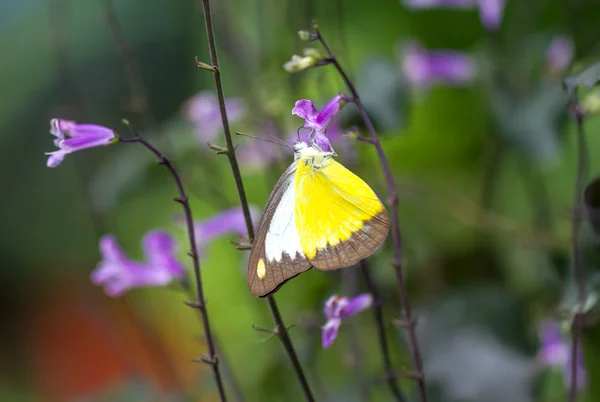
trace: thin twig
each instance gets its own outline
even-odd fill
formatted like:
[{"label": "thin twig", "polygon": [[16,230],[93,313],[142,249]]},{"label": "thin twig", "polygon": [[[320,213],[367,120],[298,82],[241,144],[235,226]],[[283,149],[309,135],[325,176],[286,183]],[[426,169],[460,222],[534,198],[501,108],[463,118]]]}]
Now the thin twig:
[{"label": "thin twig", "polygon": [[190,247],[189,255],[192,258],[194,271],[197,296],[197,302],[188,304],[196,308],[200,311],[205,337],[209,352],[209,357],[201,360],[212,367],[221,402],[225,402],[227,399],[219,367],[219,362],[216,351],[216,346],[210,329],[210,325],[203,291],[197,245],[194,228],[194,223],[191,208],[182,182],[178,172],[167,157],[138,133],[132,126],[128,124],[136,136],[129,138],[120,138],[119,142],[130,143],[141,143],[158,158],[158,164],[166,167],[170,172],[178,190],[179,196],[173,200],[180,203],[184,209]]},{"label": "thin twig", "polygon": [[327,52],[329,61],[336,69],[346,85],[352,96],[351,101],[355,104],[370,135],[373,145],[376,149],[385,178],[388,192],[391,215],[391,226],[393,245],[393,264],[396,272],[397,290],[403,309],[403,318],[407,325],[406,327],[412,356],[413,364],[418,385],[421,402],[427,402],[422,360],[414,328],[414,320],[412,313],[402,270],[402,243],[398,207],[399,201],[396,186],[389,163],[373,124],[360,98],[354,85],[321,34],[317,26],[313,23],[315,31],[315,40],[319,41]]},{"label": "thin twig", "polygon": [[129,107],[135,112],[140,114],[144,120],[145,124],[151,125],[155,122],[152,113],[150,112],[148,99],[141,74],[141,69],[134,56],[132,47],[124,35],[123,30],[118,20],[113,1],[111,0],[103,0],[104,18],[118,50],[119,57],[121,58],[125,72],[127,84],[129,88]]},{"label": "thin twig", "polygon": [[[227,115],[217,52],[209,0],[202,0],[204,14],[204,18],[215,86],[219,104],[227,149],[226,155],[227,155],[235,182],[244,216],[250,242],[254,241],[254,231],[253,224],[237,159],[236,157]],[[267,300],[277,328],[277,334],[292,364],[297,377],[307,401],[314,401],[314,398],[287,330],[274,297],[268,295]]]},{"label": "thin twig", "polygon": [[360,262],[360,268],[369,291],[372,295],[374,300],[373,305],[374,316],[377,326],[379,347],[382,355],[385,371],[385,377],[391,392],[395,400],[399,402],[405,402],[406,399],[397,384],[392,365],[383,317],[383,306],[380,295],[370,273],[370,267],[366,258]]},{"label": "thin twig", "polygon": [[571,383],[569,389],[569,402],[575,402],[577,398],[577,380],[578,355],[577,351],[579,347],[582,333],[583,315],[582,310],[586,301],[585,273],[581,263],[581,253],[579,237],[582,220],[582,206],[583,190],[587,167],[587,162],[586,143],[584,133],[584,113],[580,105],[576,96],[575,96],[572,102],[571,107],[576,120],[577,128],[577,154],[578,162],[574,192],[572,227],[572,254],[571,259],[573,276],[577,286],[578,296],[578,310],[575,314],[572,324],[571,371]]}]

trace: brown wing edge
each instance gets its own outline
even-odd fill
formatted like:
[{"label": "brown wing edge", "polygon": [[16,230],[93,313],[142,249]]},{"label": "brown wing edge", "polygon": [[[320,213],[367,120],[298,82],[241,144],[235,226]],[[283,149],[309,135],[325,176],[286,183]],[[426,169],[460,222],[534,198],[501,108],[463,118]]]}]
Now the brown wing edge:
[{"label": "brown wing edge", "polygon": [[[274,187],[267,201],[264,212],[255,237],[252,248],[247,269],[247,279],[250,290],[253,295],[259,297],[266,297],[275,293],[289,280],[312,267],[308,260],[303,256],[293,259],[286,254],[283,255],[283,259],[278,263],[271,263],[266,259],[264,242],[275,210],[288,186],[293,184],[290,179],[297,166],[293,163],[284,173]],[[262,258],[265,263],[265,277],[261,279],[257,277],[256,268],[258,261]]]},{"label": "brown wing edge", "polygon": [[388,236],[390,223],[388,211],[384,208],[380,213],[365,222],[362,228],[351,236],[348,241],[342,242],[335,246],[328,245],[325,249],[318,249],[315,257],[308,261],[316,268],[320,270],[333,270],[351,266],[372,255],[380,246]]}]

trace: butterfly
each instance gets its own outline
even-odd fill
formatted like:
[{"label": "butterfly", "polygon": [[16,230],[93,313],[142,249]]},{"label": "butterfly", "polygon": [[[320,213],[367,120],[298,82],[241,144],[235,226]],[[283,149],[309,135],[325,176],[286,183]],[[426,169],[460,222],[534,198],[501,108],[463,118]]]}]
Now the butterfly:
[{"label": "butterfly", "polygon": [[248,284],[253,295],[263,297],[275,292],[288,280],[313,267],[320,270],[333,270],[350,266],[373,254],[387,237],[389,229],[389,216],[387,210],[371,188],[361,179],[333,158],[337,155],[324,135],[317,142],[313,136],[306,142],[299,140],[293,144],[294,160],[277,182],[268,199],[252,246],[247,273]]}]

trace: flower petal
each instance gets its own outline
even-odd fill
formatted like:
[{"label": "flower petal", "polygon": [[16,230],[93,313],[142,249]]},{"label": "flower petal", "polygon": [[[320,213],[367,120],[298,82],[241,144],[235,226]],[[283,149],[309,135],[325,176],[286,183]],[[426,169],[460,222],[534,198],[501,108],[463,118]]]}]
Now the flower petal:
[{"label": "flower petal", "polygon": [[311,128],[315,128],[318,112],[314,106],[312,100],[298,100],[295,104],[295,106],[292,110],[292,115],[296,115],[304,119],[305,123],[304,127]]},{"label": "flower petal", "polygon": [[45,154],[50,156],[49,157],[47,161],[47,167],[53,168],[59,166],[63,161],[66,155],[71,152],[69,152],[64,150],[53,151]]},{"label": "flower petal", "polygon": [[546,63],[547,67],[551,72],[560,73],[567,69],[572,62],[574,50],[573,47],[573,43],[567,36],[558,36],[552,40],[546,52]]},{"label": "flower petal", "polygon": [[424,49],[416,42],[411,42],[403,49],[402,68],[404,74],[409,84],[424,89],[436,82],[440,82],[449,85],[463,85],[471,81],[476,76],[476,65],[473,57],[467,54],[455,51],[445,50],[428,51]]},{"label": "flower petal", "polygon": [[114,235],[105,235],[100,239],[99,246],[100,250],[102,254],[104,260],[115,262],[120,262],[126,260],[126,256],[120,247]]},{"label": "flower petal", "polygon": [[323,312],[328,320],[340,318],[342,310],[346,307],[349,302],[348,298],[336,294],[329,297],[325,303]]},{"label": "flower petal", "polygon": [[480,14],[480,18],[483,24],[487,29],[494,30],[499,28],[502,20],[505,3],[505,0],[478,0],[479,4]]},{"label": "flower petal", "polygon": [[337,94],[333,99],[329,101],[318,115],[316,119],[316,123],[321,129],[321,131],[325,129],[333,116],[339,111],[342,106],[343,101],[341,96]]},{"label": "flower petal", "polygon": [[77,136],[65,140],[58,146],[62,149],[68,150],[72,152],[94,147],[107,145],[112,143],[116,138],[114,131],[106,129],[108,130],[96,130],[87,132],[83,131],[79,132]]},{"label": "flower petal", "polygon": [[323,349],[329,348],[333,343],[337,337],[338,331],[341,324],[341,320],[336,318],[327,321],[325,325],[322,328],[322,345]]},{"label": "flower petal", "polygon": [[[202,91],[185,102],[183,106],[183,112],[187,119],[194,125],[197,136],[202,142],[213,141],[216,135],[222,127],[222,122],[218,100],[213,91]],[[242,99],[235,98],[226,98],[225,105],[228,117],[230,123],[234,123],[243,117],[246,112],[246,106]]]},{"label": "flower petal", "polygon": [[[194,224],[197,239],[203,246],[213,239],[227,233],[236,233],[242,235],[247,233],[245,218],[241,207],[235,207],[219,213],[203,221]],[[253,222],[256,223],[259,216],[259,211],[251,205],[250,212]]]},{"label": "flower petal", "polygon": [[349,302],[342,310],[340,316],[342,319],[356,314],[370,307],[373,303],[373,297],[370,293],[365,293],[352,298]]},{"label": "flower petal", "polygon": [[405,6],[415,9],[438,8],[467,8],[476,6],[476,0],[404,0],[403,2]]},{"label": "flower petal", "polygon": [[334,152],[330,142],[326,135],[321,132],[317,132],[314,139],[313,140],[314,145],[315,145],[320,149],[325,152]]},{"label": "flower petal", "polygon": [[50,133],[60,139],[65,139],[65,134],[70,128],[76,124],[74,121],[72,121],[61,119],[55,118],[50,121]]},{"label": "flower petal", "polygon": [[169,233],[157,230],[146,233],[142,241],[142,245],[146,256],[147,263],[151,266],[154,271],[165,271],[174,278],[182,277],[185,273],[185,269],[177,260],[174,255],[176,248],[175,242]]},{"label": "flower petal", "polygon": [[72,124],[68,125],[64,131],[68,136],[74,138],[76,137],[94,135],[103,136],[107,138],[114,138],[115,134],[113,130],[103,126],[92,124]]}]

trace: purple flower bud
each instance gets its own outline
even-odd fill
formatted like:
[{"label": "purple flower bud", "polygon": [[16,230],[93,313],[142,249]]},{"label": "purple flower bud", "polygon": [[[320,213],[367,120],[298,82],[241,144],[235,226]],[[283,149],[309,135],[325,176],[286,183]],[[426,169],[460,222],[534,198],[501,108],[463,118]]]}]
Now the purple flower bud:
[{"label": "purple flower bud", "polygon": [[445,50],[427,51],[415,42],[409,43],[403,50],[402,65],[402,70],[407,80],[411,85],[422,89],[426,89],[435,83],[440,83],[459,86],[465,85],[471,81],[476,76],[476,68],[475,61],[470,55],[454,51]]},{"label": "purple flower bud", "polygon": [[317,132],[324,132],[333,116],[340,110],[344,103],[343,99],[339,94],[325,105],[321,112],[318,112],[311,100],[300,100],[296,102],[292,112],[293,115],[297,115],[305,120],[304,127],[311,129]]},{"label": "purple flower bud", "polygon": [[[222,122],[218,100],[215,94],[211,91],[202,91],[185,102],[183,108],[184,116],[193,124],[198,139],[204,144],[213,140],[222,128]],[[229,122],[232,124],[242,119],[246,112],[246,107],[242,99],[235,98],[229,98],[224,101]]]},{"label": "purple flower bud", "polygon": [[553,38],[546,52],[546,66],[549,71],[554,74],[560,74],[569,67],[573,58],[574,51],[572,42],[567,36],[558,36]]},{"label": "purple flower bud", "polygon": [[50,123],[51,128],[50,133],[57,138],[53,142],[60,150],[46,153],[49,157],[47,163],[47,167],[56,167],[61,164],[67,154],[81,150],[94,147],[107,145],[117,141],[118,138],[113,130],[98,125],[84,124],[77,124],[73,121],[58,119],[52,119]]},{"label": "purple flower bud", "polygon": [[372,295],[365,293],[350,299],[344,296],[336,295],[331,296],[325,303],[323,312],[328,320],[322,328],[322,347],[325,349],[330,347],[336,339],[342,320],[358,313],[368,308],[372,305],[373,301]]},{"label": "purple flower bud", "polygon": [[144,237],[142,242],[146,259],[145,263],[130,260],[120,248],[115,237],[111,235],[105,235],[100,240],[100,248],[103,258],[91,275],[91,281],[97,285],[104,286],[106,294],[112,297],[117,297],[136,287],[163,286],[168,284],[174,279],[185,277],[185,268],[175,259],[175,243],[170,235],[166,232],[155,230],[147,233]]}]

